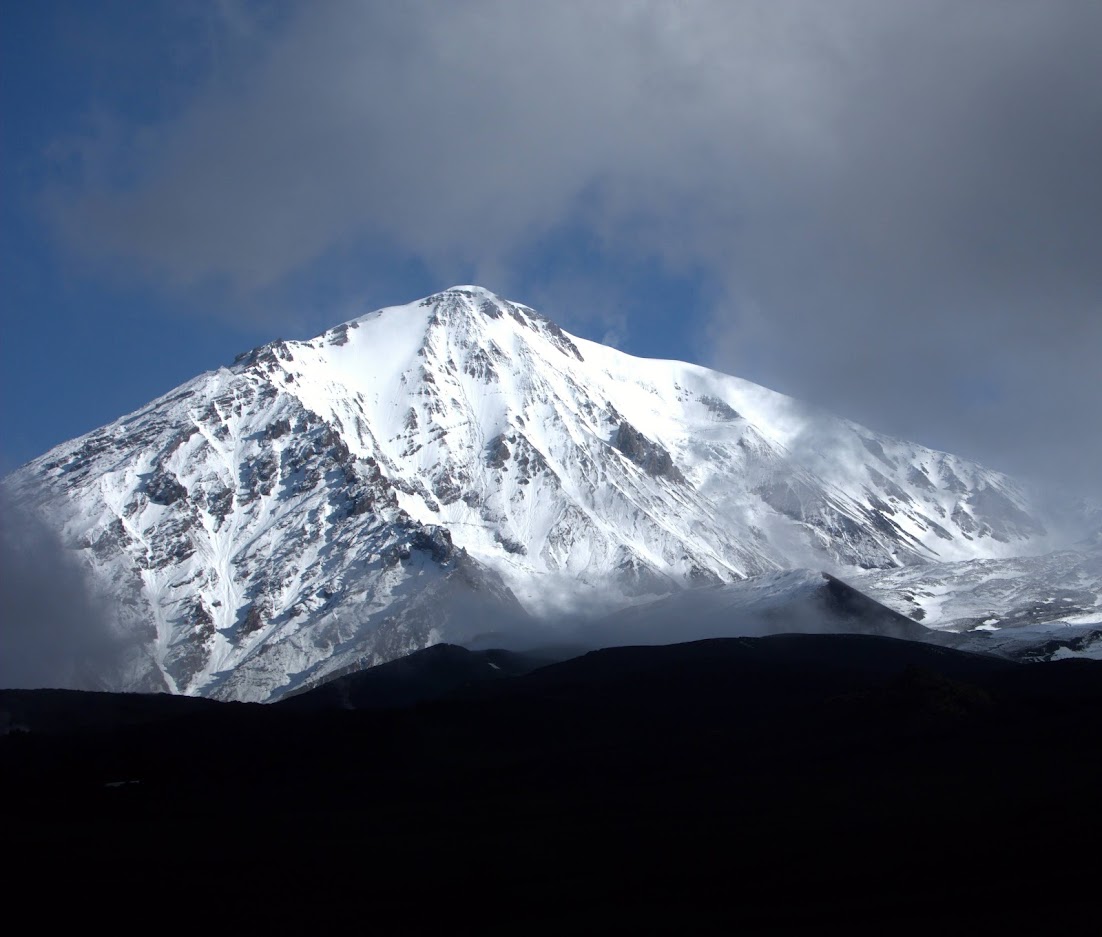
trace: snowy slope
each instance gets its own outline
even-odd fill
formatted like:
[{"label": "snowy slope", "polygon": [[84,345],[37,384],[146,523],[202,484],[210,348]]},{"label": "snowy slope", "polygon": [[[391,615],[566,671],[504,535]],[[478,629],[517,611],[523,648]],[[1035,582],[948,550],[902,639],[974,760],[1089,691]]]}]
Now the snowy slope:
[{"label": "snowy slope", "polygon": [[127,685],[244,699],[266,699],[341,668],[385,660],[437,641],[530,624],[530,616],[609,611],[690,585],[719,584],[799,566],[848,571],[1036,554],[1052,548],[1042,517],[1011,479],[966,460],[880,435],[743,380],[682,362],[639,359],[569,335],[533,310],[476,287],[457,287],[415,303],[372,312],[305,342],[273,342],[194,380],[107,426],[58,447],[9,476],[5,484],[35,504],[88,563],[98,587],[118,600],[120,626],[140,638]]},{"label": "snowy slope", "polygon": [[1075,550],[1063,550],[1040,556],[967,561],[901,569],[868,572],[853,577],[853,585],[875,599],[933,629],[961,635],[953,644],[968,649],[1026,659],[1057,659],[1080,656],[1102,659],[1102,544],[1085,543]]},{"label": "snowy slope", "polygon": [[924,567],[872,572],[853,577],[853,584],[871,596],[932,628],[963,632],[974,628],[1001,629],[1052,622],[1087,623],[1102,622],[1102,550],[1066,550],[1039,556],[961,562]]}]

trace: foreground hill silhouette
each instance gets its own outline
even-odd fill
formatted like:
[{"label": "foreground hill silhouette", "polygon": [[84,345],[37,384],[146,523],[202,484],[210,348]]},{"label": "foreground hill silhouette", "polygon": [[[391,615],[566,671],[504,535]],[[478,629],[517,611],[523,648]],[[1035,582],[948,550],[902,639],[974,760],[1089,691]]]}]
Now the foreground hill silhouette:
[{"label": "foreground hill silhouette", "polygon": [[[1102,863],[1094,846],[1102,829],[1102,665],[1081,660],[1028,665],[875,636],[787,635],[602,650],[510,678],[459,649],[418,652],[403,664],[421,702],[403,706],[378,694],[361,709],[346,709],[352,693],[300,709],[309,692],[275,707],[190,701],[196,706],[66,731],[58,714],[80,695],[7,690],[0,707],[33,724],[0,740],[7,854],[19,862],[10,886],[45,880],[73,898],[53,913],[93,918],[149,904],[204,926],[352,926],[379,933],[471,933],[808,932],[831,926],[917,932],[931,928],[1048,924],[1092,911]],[[50,711],[49,730],[32,725]],[[371,681],[369,670],[343,680]]]}]

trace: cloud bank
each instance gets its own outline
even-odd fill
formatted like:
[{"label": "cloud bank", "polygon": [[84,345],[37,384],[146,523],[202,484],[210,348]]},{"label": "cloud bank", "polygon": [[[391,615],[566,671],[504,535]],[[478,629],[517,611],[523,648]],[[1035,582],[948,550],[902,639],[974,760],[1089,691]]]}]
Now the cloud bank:
[{"label": "cloud bank", "polygon": [[112,628],[108,610],[90,591],[83,572],[73,554],[65,549],[56,534],[29,510],[13,503],[5,493],[0,492],[0,688],[36,688],[103,689],[113,686],[127,646]]},{"label": "cloud bank", "polygon": [[[377,243],[420,260],[448,283],[454,270],[483,270],[493,285],[531,303],[517,260],[563,230],[583,232],[595,251],[698,276],[716,284],[707,323],[694,323],[712,365],[811,400],[870,425],[1019,471],[1090,488],[1102,453],[1097,362],[1102,345],[1102,7],[1094,2],[809,0],[517,4],[506,0],[393,4],[332,1],[261,19],[250,4],[228,4],[213,42],[236,67],[212,71],[181,108],[154,124],[120,120],[76,145],[83,172],[48,195],[51,215],[70,246],[87,255],[121,259],[181,288],[219,280],[241,293],[274,289],[335,253]],[[536,289],[553,308],[577,290],[576,272],[551,270]],[[614,314],[595,314],[597,332],[624,333]],[[592,295],[630,294],[631,284],[600,284]]]}]

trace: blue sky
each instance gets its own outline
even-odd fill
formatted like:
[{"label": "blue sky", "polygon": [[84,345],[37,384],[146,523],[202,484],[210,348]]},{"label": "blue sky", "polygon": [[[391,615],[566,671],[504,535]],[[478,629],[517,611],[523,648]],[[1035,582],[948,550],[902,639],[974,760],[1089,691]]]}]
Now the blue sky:
[{"label": "blue sky", "polygon": [[48,222],[43,199],[47,186],[66,176],[65,160],[57,150],[81,129],[97,107],[105,107],[137,120],[155,118],[159,111],[157,88],[171,80],[166,59],[156,53],[173,44],[150,34],[136,4],[102,4],[102,20],[90,4],[79,3],[5,4],[0,32],[0,114],[2,118],[0,265],[3,287],[3,340],[0,344],[4,429],[0,456],[8,470],[57,443],[101,425],[199,371],[219,365],[230,348],[255,341],[266,332],[261,322],[247,325],[210,319],[199,322],[153,285],[103,273],[62,247]]},{"label": "blue sky", "polygon": [[408,301],[455,283],[477,282],[543,310],[573,332],[638,354],[695,360],[796,395],[879,429],[1063,485],[1091,486],[1102,447],[1097,357],[1102,348],[1102,131],[1096,119],[1102,105],[1102,7],[1079,2],[919,2],[638,3],[383,2],[73,2],[0,4],[2,471],[118,416],[245,349],[276,337],[305,337],[376,306]]},{"label": "blue sky", "polygon": [[[0,42],[3,156],[0,264],[4,293],[2,365],[4,427],[0,470],[7,471],[58,443],[110,421],[202,371],[229,363],[237,352],[277,337],[307,338],[346,317],[383,305],[408,301],[478,276],[475,264],[457,263],[447,270],[431,269],[414,255],[378,242],[344,245],[287,276],[272,296],[237,295],[214,284],[167,289],[152,275],[128,273],[124,264],[99,264],[67,247],[49,223],[46,193],[72,171],[64,149],[101,115],[136,124],[160,121],[184,104],[209,63],[204,19],[178,4],[121,2],[49,2],[5,5]],[[586,338],[617,341],[636,355],[699,358],[691,328],[701,284],[697,278],[665,274],[650,262],[611,256],[586,231],[553,231],[521,252],[510,279],[540,291],[552,273],[585,279],[611,278],[638,283],[637,296],[617,295],[596,321],[561,309],[559,318]],[[663,313],[672,305],[679,309],[680,321],[670,321]],[[634,327],[627,342],[626,323],[629,315]]]}]

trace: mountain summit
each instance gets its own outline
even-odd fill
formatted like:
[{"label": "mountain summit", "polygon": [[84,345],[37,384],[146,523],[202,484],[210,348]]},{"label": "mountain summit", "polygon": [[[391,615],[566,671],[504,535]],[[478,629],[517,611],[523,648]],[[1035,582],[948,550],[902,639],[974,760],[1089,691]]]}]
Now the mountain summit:
[{"label": "mountain summit", "polygon": [[570,335],[535,310],[475,286],[458,286],[414,303],[371,312],[304,342],[276,341],[240,356],[232,365],[200,376],[108,426],[61,445],[16,471],[5,484],[34,504],[89,565],[97,586],[117,599],[123,628],[137,637],[140,649],[118,680],[123,687],[266,700],[341,669],[389,659],[441,640],[455,641],[585,606],[610,610],[692,585],[722,583],[788,568],[870,569],[1041,552],[1045,529],[1023,490],[1004,475],[954,456],[875,433],[751,383],[688,363],[642,359]]}]

